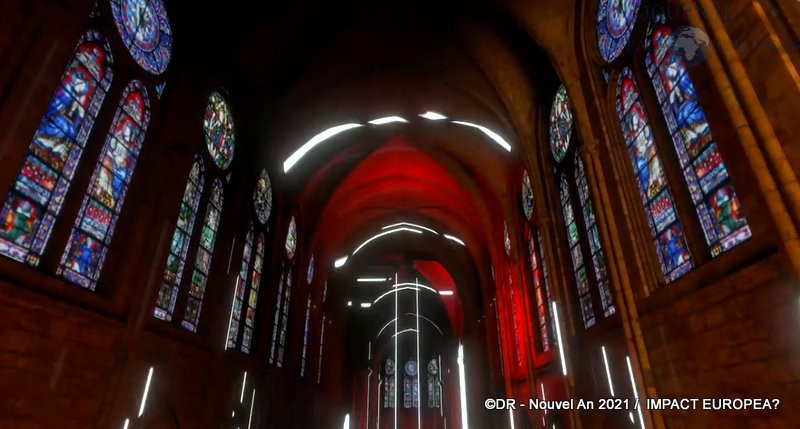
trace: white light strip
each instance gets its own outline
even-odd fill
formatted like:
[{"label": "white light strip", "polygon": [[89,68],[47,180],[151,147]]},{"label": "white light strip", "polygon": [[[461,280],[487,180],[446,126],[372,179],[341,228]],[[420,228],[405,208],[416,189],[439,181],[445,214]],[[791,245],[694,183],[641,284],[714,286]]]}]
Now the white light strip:
[{"label": "white light strip", "polygon": [[[419,289],[418,288],[415,294],[416,307],[415,305],[416,315],[416,360],[418,366],[420,361],[419,322],[420,317],[419,316],[420,309],[419,306]],[[421,377],[417,376],[417,386],[418,398],[417,411],[418,423],[417,428],[422,429],[421,418],[421,410],[422,406],[420,398],[421,396],[421,392],[420,381]],[[415,280],[418,282],[418,279]],[[412,403],[413,406],[413,400]]]},{"label": "white light strip", "polygon": [[339,268],[343,266],[344,266],[348,259],[348,256],[346,256],[336,259],[334,264],[335,268]]},{"label": "white light strip", "polygon": [[439,291],[439,294],[443,296],[450,296],[454,295],[454,291],[448,290],[442,290],[444,291]]},{"label": "white light strip", "polygon": [[404,231],[413,232],[418,234],[422,234],[422,231],[404,227],[386,231],[375,235],[364,242],[353,251],[351,255],[354,255],[361,249],[369,243],[374,240],[392,233],[400,232]]},{"label": "white light strip", "polygon": [[[367,368],[369,370],[367,378],[367,395],[366,418],[366,427],[368,427],[369,423],[370,406],[371,394],[371,376],[373,372],[371,366]],[[371,340],[368,344],[368,365],[371,365]]]},{"label": "white light strip", "polygon": [[372,305],[373,304],[368,302],[366,303],[362,303],[360,304],[361,308],[370,308]]},{"label": "white light strip", "polygon": [[364,126],[362,124],[354,123],[349,123],[329,128],[316,135],[291,155],[283,164],[285,174],[304,156],[312,149],[324,141],[342,132],[355,128]]},{"label": "white light strip", "polygon": [[602,351],[605,368],[608,380],[610,391],[612,397],[615,397],[615,395],[612,378],[611,375],[610,368],[607,356],[606,350],[604,346],[602,346]]},{"label": "white light strip", "polygon": [[389,116],[369,121],[369,124],[374,125],[381,125],[400,122],[401,123],[407,123],[407,120],[399,116]]},{"label": "white light strip", "polygon": [[475,128],[481,131],[486,135],[505,149],[506,151],[511,152],[511,145],[503,139],[500,135],[493,131],[483,126],[476,124],[468,122],[458,121],[452,121],[452,123]]},{"label": "white light strip", "polygon": [[254,401],[256,392],[254,388],[253,390],[250,408],[248,423],[248,429],[251,429],[253,413],[254,405]]},{"label": "white light strip", "polygon": [[[545,390],[543,382],[541,385],[540,383],[540,388],[542,395],[542,400],[545,401],[546,401],[546,397]],[[548,410],[547,410],[546,406],[544,410],[544,415],[546,415]],[[544,417],[543,418],[543,426],[545,426]]]},{"label": "white light strip", "polygon": [[411,328],[409,328],[402,331],[398,332],[395,333],[394,337],[396,337],[402,334],[410,332],[418,332],[417,329]]},{"label": "white light strip", "polygon": [[240,404],[243,403],[244,396],[246,384],[247,376],[247,371],[245,371],[243,375],[242,387],[241,389],[240,400]]},{"label": "white light strip", "polygon": [[464,241],[454,236],[447,234],[443,234],[444,237],[450,240],[462,245],[462,246],[466,246],[465,245]]},{"label": "white light strip", "polygon": [[126,418],[124,422],[123,429],[128,429],[130,423],[130,419],[128,418]]},{"label": "white light strip", "polygon": [[422,118],[434,121],[442,120],[447,119],[447,117],[438,113],[430,111],[427,112],[418,116],[422,117]]},{"label": "white light strip", "polygon": [[391,320],[384,325],[381,329],[376,336],[377,337],[379,337],[385,329],[386,328],[391,324],[397,321],[396,317],[395,319]]},{"label": "white light strip", "polygon": [[348,307],[351,307],[352,305],[352,301],[348,301],[347,304]]},{"label": "white light strip", "polygon": [[417,228],[425,230],[433,233],[438,235],[439,233],[436,231],[430,228],[421,225],[405,222],[401,222],[396,224],[385,226],[381,229],[384,230],[400,226],[408,226]]},{"label": "white light strip", "polygon": [[141,417],[144,413],[147,399],[154,369],[150,367],[147,378],[141,401],[138,417]]},{"label": "white light strip", "polygon": [[509,415],[510,429],[515,429],[514,419],[513,412],[513,407],[509,407]]},{"label": "white light strip", "polygon": [[358,277],[357,282],[364,283],[371,283],[369,282],[376,283],[382,283],[386,282],[392,279],[380,278],[359,278]]},{"label": "white light strip", "polygon": [[435,289],[429,286],[423,284],[417,283],[398,283],[400,284],[396,284],[392,287],[403,286],[411,286],[415,288],[422,288],[434,293],[438,293]]},{"label": "white light strip", "polygon": [[459,343],[457,361],[459,369],[460,396],[461,406],[462,429],[468,429],[469,427],[468,423],[467,400],[466,389],[464,356],[463,351],[463,345]]},{"label": "white light strip", "polygon": [[[633,391],[634,397],[637,401],[639,397],[636,384],[631,361],[629,356],[626,356],[626,360]],[[639,418],[640,424],[642,429],[647,429],[643,418],[641,405],[637,409],[637,413]]]},{"label": "white light strip", "polygon": [[401,288],[394,289],[385,293],[381,295],[374,301],[373,300],[373,304],[375,304],[380,300],[386,296],[390,295],[403,290],[415,290],[418,288],[414,287],[399,287]]},{"label": "white light strip", "polygon": [[443,333],[441,329],[431,320],[424,316],[412,313],[406,313],[406,315],[418,317],[429,322],[430,323],[436,328],[441,335],[443,335]]},{"label": "white light strip", "polygon": [[343,429],[350,429],[350,415],[349,413],[345,415]]},{"label": "white light strip", "polygon": [[554,317],[558,342],[558,347],[560,356],[563,375],[567,376],[567,369],[565,357],[564,347],[564,343],[562,339],[557,307],[556,301],[552,302],[553,316]]}]

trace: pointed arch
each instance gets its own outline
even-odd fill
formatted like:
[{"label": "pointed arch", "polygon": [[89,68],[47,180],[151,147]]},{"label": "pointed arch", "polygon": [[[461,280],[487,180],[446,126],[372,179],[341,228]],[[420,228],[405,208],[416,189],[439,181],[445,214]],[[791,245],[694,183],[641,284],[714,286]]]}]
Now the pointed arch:
[{"label": "pointed arch", "polygon": [[118,221],[144,140],[150,119],[150,103],[146,88],[140,81],[133,80],[125,89],[90,182],[90,184],[56,273],[73,283],[94,291]]},{"label": "pointed arch", "polygon": [[0,213],[0,254],[36,267],[46,247],[90,134],[113,78],[113,57],[107,40],[97,31],[89,31],[81,37],[52,97],[30,144],[17,178],[7,196]]}]

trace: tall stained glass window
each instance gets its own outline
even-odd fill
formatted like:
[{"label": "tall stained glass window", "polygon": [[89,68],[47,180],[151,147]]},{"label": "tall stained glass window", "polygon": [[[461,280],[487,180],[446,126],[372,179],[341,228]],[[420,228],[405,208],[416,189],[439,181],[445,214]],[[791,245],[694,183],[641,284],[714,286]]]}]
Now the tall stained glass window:
[{"label": "tall stained glass window", "polygon": [[256,183],[256,188],[254,192],[254,204],[257,218],[261,224],[266,224],[271,214],[272,206],[272,193],[271,182],[266,170],[263,169]]},{"label": "tall stained glass window", "polygon": [[606,62],[611,62],[618,58],[625,48],[629,40],[635,24],[641,0],[599,0],[597,20],[597,38],[600,54]]},{"label": "tall stained glass window", "polygon": [[684,234],[684,228],[678,216],[671,188],[655,143],[651,128],[630,69],[625,67],[620,75],[618,83],[617,111],[633,167],[651,234],[653,235],[663,274],[668,281],[673,281],[691,270],[693,263]]},{"label": "tall stained glass window", "polygon": [[306,357],[308,342],[309,329],[310,325],[311,305],[311,292],[309,292],[307,300],[307,306],[305,315],[305,319],[303,341],[303,348],[302,350],[300,375],[303,376],[305,375],[306,361]]},{"label": "tall stained glass window", "polygon": [[707,243],[712,257],[717,256],[750,238],[752,234],[737,195],[730,181],[730,176],[711,130],[682,56],[675,43],[672,30],[666,23],[664,14],[654,17],[649,26],[648,33],[649,49],[644,59],[670,133],[674,147]]},{"label": "tall stained glass window", "polygon": [[[292,268],[290,268],[287,273],[286,277],[286,283],[284,289],[282,312],[279,337],[278,338],[278,347],[276,359],[276,363],[278,367],[282,367],[286,344],[287,331],[289,319],[289,312],[291,300],[292,282]],[[294,266],[290,263],[290,267]]]},{"label": "tall stained glass window", "polygon": [[274,314],[273,329],[270,353],[270,364],[274,364],[278,342],[278,336],[280,328],[280,324],[281,306],[283,294],[285,275],[286,277],[287,264],[283,261],[281,269],[281,275],[278,284],[278,289],[276,298],[276,302]]},{"label": "tall stained glass window", "polygon": [[254,230],[253,224],[251,222],[245,241],[241,266],[239,274],[237,277],[228,328],[228,334],[226,348],[236,348],[239,336],[239,331],[248,280],[249,266],[251,258]]},{"label": "tall stained glass window", "polygon": [[7,196],[0,213],[0,254],[31,265],[37,266],[44,251],[88,139],[97,115],[112,81],[113,73],[111,68],[113,60],[108,42],[100,33],[89,31],[79,41],[33,137],[17,178]]},{"label": "tall stained glass window", "polygon": [[529,175],[527,171],[523,171],[522,188],[522,202],[523,212],[526,219],[530,219],[533,215],[534,211],[534,197]]},{"label": "tall stained glass window", "polygon": [[[556,175],[559,185],[559,192],[567,238],[577,289],[582,318],[585,329],[594,326],[598,320],[598,305],[600,308],[600,316],[607,317],[615,313],[613,297],[608,279],[606,263],[597,225],[585,170],[578,152],[578,145],[571,136],[574,131],[574,125],[572,117],[569,99],[563,86],[556,93],[550,119],[550,143],[554,157]],[[566,138],[567,143],[558,142]],[[563,152],[556,149],[563,148]]]},{"label": "tall stained glass window", "polygon": [[172,236],[170,248],[165,269],[154,312],[154,316],[165,321],[171,321],[175,307],[187,257],[190,241],[193,234],[195,221],[204,185],[204,171],[203,162],[201,156],[196,156],[192,166],[180,206],[177,223]]},{"label": "tall stained glass window", "polygon": [[111,7],[116,25],[123,42],[136,62],[145,70],[156,75],[163,73],[170,62],[172,45],[172,33],[163,0],[111,0]]},{"label": "tall stained glass window", "polygon": [[211,195],[206,211],[205,219],[200,232],[200,241],[195,260],[188,300],[185,309],[184,319],[181,323],[183,327],[193,332],[197,330],[206,286],[208,279],[223,204],[223,183],[218,177],[212,184]]},{"label": "tall stained glass window", "polygon": [[296,250],[297,240],[297,228],[296,223],[294,217],[292,217],[288,229],[285,244],[286,255],[289,260],[293,259]]},{"label": "tall stained glass window", "polygon": [[127,192],[150,120],[150,109],[148,93],[140,81],[132,81],[125,89],[123,95],[90,182],[90,184],[61,260],[57,273],[72,283],[91,290],[95,289]]},{"label": "tall stained glass window", "polygon": [[263,269],[265,249],[265,236],[262,232],[258,238],[256,245],[256,254],[251,279],[249,294],[247,302],[247,308],[245,316],[245,326],[243,331],[243,335],[241,349],[244,353],[249,353],[252,341],[253,331],[255,328],[255,318]]},{"label": "tall stained glass window", "polygon": [[317,381],[318,385],[321,381],[322,367],[323,356],[324,334],[326,321],[325,306],[326,299],[327,293],[327,280],[323,287],[323,292],[321,304],[321,308],[323,312],[321,321],[320,334],[319,346],[318,365],[317,369],[318,369]]}]

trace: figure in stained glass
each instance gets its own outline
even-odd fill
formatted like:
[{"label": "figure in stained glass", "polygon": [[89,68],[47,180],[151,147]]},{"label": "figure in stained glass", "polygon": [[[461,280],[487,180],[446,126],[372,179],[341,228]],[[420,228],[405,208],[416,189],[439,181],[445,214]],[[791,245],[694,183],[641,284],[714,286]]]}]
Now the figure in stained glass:
[{"label": "figure in stained glass", "polygon": [[145,70],[156,75],[163,73],[170,62],[172,46],[172,33],[163,0],[110,0],[111,8],[114,19],[121,38],[134,60]]},{"label": "figure in stained glass", "polygon": [[640,0],[601,0],[598,7],[597,26],[597,40],[600,53],[603,58],[606,62],[612,62],[621,54],[628,42],[635,24],[640,4]]},{"label": "figure in stained glass", "polygon": [[208,150],[217,166],[223,170],[227,169],[232,161],[235,147],[235,139],[233,118],[228,105],[222,95],[217,92],[213,92],[209,98],[207,105],[203,124],[205,132],[205,138]]}]

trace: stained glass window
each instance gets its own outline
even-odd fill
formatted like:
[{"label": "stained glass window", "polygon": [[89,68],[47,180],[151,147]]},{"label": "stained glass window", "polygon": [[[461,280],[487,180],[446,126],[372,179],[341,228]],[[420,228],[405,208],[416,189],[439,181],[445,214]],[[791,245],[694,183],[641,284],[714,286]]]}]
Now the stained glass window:
[{"label": "stained glass window", "polygon": [[387,359],[384,368],[385,375],[384,392],[384,408],[395,408],[395,364],[393,359]]},{"label": "stained glass window", "polygon": [[200,240],[194,265],[188,299],[185,310],[184,320],[181,325],[192,332],[196,332],[200,316],[205,289],[210,269],[223,203],[223,195],[222,182],[218,177],[212,184],[210,200],[207,207],[205,220],[200,233]]},{"label": "stained glass window", "polygon": [[217,166],[223,170],[227,169],[232,161],[235,147],[235,139],[233,118],[228,105],[224,98],[217,92],[213,92],[209,98],[207,105],[203,123],[205,134],[205,139],[209,153]]},{"label": "stained glass window", "polygon": [[297,240],[297,228],[296,223],[294,217],[292,217],[288,228],[286,240],[285,245],[286,254],[289,259],[293,259],[296,250]]},{"label": "stained glass window", "polygon": [[580,243],[581,238],[575,217],[575,212],[572,203],[567,178],[563,174],[560,180],[560,196],[563,214],[567,231],[567,235],[573,269],[575,274],[579,300],[584,325],[587,329],[596,323],[596,319],[589,287],[589,279],[587,269],[585,265],[581,248]]},{"label": "stained glass window", "polygon": [[442,386],[441,385],[441,375],[439,369],[438,359],[434,358],[429,361],[427,368],[428,396],[428,408],[441,408],[442,404],[441,395]]},{"label": "stained glass window", "polygon": [[306,362],[306,357],[308,341],[310,319],[311,309],[311,293],[309,292],[307,300],[307,305],[305,317],[304,333],[303,340],[303,346],[301,360],[301,364],[300,375],[304,376],[305,372]]},{"label": "stained glass window", "polygon": [[556,162],[561,162],[564,158],[571,142],[573,122],[573,117],[570,99],[567,94],[566,88],[562,85],[556,93],[551,111],[549,132],[551,151]]},{"label": "stained glass window", "polygon": [[418,378],[418,370],[417,363],[410,359],[404,366],[403,390],[404,400],[404,408],[417,408],[419,405]]},{"label": "stained glass window", "polygon": [[245,316],[245,324],[242,341],[241,350],[245,353],[249,353],[251,345],[253,333],[255,326],[255,318],[263,269],[265,250],[265,236],[262,232],[257,239],[256,248],[256,254],[250,284],[249,294],[247,302],[247,308]]},{"label": "stained glass window", "polygon": [[[541,257],[541,272],[543,280],[548,310],[549,315],[550,313],[550,321],[554,321],[552,305],[551,306],[552,299],[549,286],[549,279],[547,267],[547,262],[545,258],[544,248],[541,233],[537,230],[537,242]],[[557,345],[557,340],[552,323],[550,323],[549,338],[552,345]]]},{"label": "stained glass window", "polygon": [[236,285],[231,310],[231,314],[229,319],[227,343],[225,348],[234,348],[237,346],[240,324],[247,285],[254,233],[252,224],[251,222],[246,238],[243,252],[241,268],[236,280]]},{"label": "stained glass window", "polygon": [[630,69],[626,67],[619,76],[617,104],[617,111],[637,180],[649,227],[654,239],[663,274],[668,281],[673,281],[691,270],[693,263],[684,234],[684,228],[678,217],[672,192],[653,138],[653,133],[639,95],[638,89]]},{"label": "stained glass window", "polygon": [[550,347],[550,332],[548,327],[549,301],[543,282],[542,268],[540,265],[532,232],[528,234],[528,247],[533,279],[534,293],[536,299],[538,326],[540,334],[543,352],[549,351]]},{"label": "stained glass window", "polygon": [[504,236],[504,247],[506,255],[506,256],[510,256],[511,252],[512,244],[508,229],[508,225],[504,220],[503,238]]},{"label": "stained glass window", "polygon": [[314,276],[315,270],[315,261],[313,253],[308,264],[307,276],[307,280],[308,284],[311,284]]},{"label": "stained glass window", "polygon": [[289,321],[289,312],[291,300],[292,282],[292,269],[291,265],[286,276],[286,284],[284,290],[282,316],[276,361],[278,367],[282,367],[286,343],[287,330]]},{"label": "stained glass window", "polygon": [[[680,165],[712,256],[717,256],[750,238],[752,234],[731,181],[728,171],[711,130],[682,56],[675,44],[671,28],[665,25],[665,18],[663,14],[656,17],[650,24],[648,31],[649,51],[645,57],[646,65],[662,109]],[[680,254],[680,249],[674,249],[678,240],[671,238],[661,245],[668,251]]]},{"label": "stained glass window", "polygon": [[270,364],[273,364],[275,360],[275,354],[277,350],[279,328],[281,311],[281,304],[283,295],[284,281],[286,273],[286,267],[284,263],[282,263],[281,274],[278,284],[278,288],[274,315],[273,330],[270,353]]},{"label": "stained glass window", "polygon": [[140,81],[132,81],[125,89],[121,100],[91,179],[90,184],[61,260],[57,273],[69,281],[87,289],[94,290],[102,268],[127,192],[150,119],[150,107],[147,92]]},{"label": "stained glass window", "polygon": [[155,87],[156,94],[158,99],[161,99],[162,96],[165,88],[166,82],[162,81],[162,82],[156,84]]},{"label": "stained glass window", "polygon": [[318,363],[318,372],[317,383],[320,383],[321,379],[322,369],[323,347],[324,341],[324,334],[326,318],[326,314],[324,312],[324,308],[326,300],[327,294],[327,280],[323,287],[323,292],[321,306],[320,308],[323,310],[320,332],[319,350]]},{"label": "stained glass window", "polygon": [[509,296],[509,304],[511,311],[513,336],[513,340],[515,364],[517,368],[522,368],[522,350],[520,344],[520,336],[517,305],[515,297],[515,287],[511,268],[510,265],[507,269],[507,284]]},{"label": "stained glass window", "polygon": [[527,220],[533,216],[534,206],[534,197],[529,175],[527,171],[523,171],[522,188],[522,200],[523,212]]},{"label": "stained glass window", "polygon": [[600,236],[595,216],[593,206],[589,194],[589,188],[582,160],[576,151],[575,158],[575,177],[580,205],[582,210],[584,223],[589,241],[589,247],[594,268],[602,308],[605,316],[607,317],[615,313],[615,309],[613,301],[613,296],[610,287],[604,254],[600,240]]},{"label": "stained glass window", "polygon": [[629,40],[635,24],[640,4],[640,0],[600,0],[598,9],[597,22],[597,38],[599,50],[602,57],[605,61],[610,62],[614,61],[623,51]]},{"label": "stained glass window", "polygon": [[0,254],[37,267],[46,246],[95,120],[112,80],[112,68],[113,60],[108,42],[97,32],[89,31],[80,39],[73,56],[66,68],[35,133],[15,182],[7,196],[0,213]]},{"label": "stained glass window", "polygon": [[170,62],[172,46],[172,35],[165,7],[162,0],[111,0],[111,7],[116,25],[123,42],[136,62],[145,70],[156,75],[163,73]]},{"label": "stained glass window", "polygon": [[266,224],[270,217],[272,206],[272,192],[270,179],[265,169],[262,171],[256,183],[256,187],[254,193],[254,204],[257,218],[261,224]]},{"label": "stained glass window", "polygon": [[172,236],[170,248],[160,290],[159,291],[154,316],[165,321],[171,321],[176,303],[182,276],[185,269],[187,254],[204,185],[204,170],[202,158],[196,155],[195,161],[191,169],[180,207],[176,226]]}]

